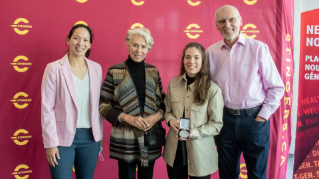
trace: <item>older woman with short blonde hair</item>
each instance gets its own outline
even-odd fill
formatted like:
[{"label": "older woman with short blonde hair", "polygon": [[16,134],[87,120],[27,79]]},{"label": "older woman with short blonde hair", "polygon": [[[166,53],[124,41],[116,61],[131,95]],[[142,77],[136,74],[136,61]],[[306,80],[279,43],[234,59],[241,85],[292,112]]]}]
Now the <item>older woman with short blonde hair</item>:
[{"label": "older woman with short blonde hair", "polygon": [[156,67],[144,62],[147,54],[152,48],[154,43],[153,39],[149,30],[145,28],[137,28],[139,29],[128,30],[126,37],[126,43],[129,54],[127,60],[110,67],[101,89],[100,100],[100,113],[106,120],[112,124],[112,129],[110,139],[110,157],[114,159],[118,160],[119,174],[119,179],[135,179],[136,173],[136,165],[138,165],[138,179],[151,179],[153,176],[153,172],[155,161],[161,154],[162,147],[155,148],[151,148],[144,146],[144,132],[152,128],[155,124],[161,126],[161,122],[165,108],[164,100],[165,96],[162,86],[161,80],[158,69]]},{"label": "older woman with short blonde hair", "polygon": [[131,45],[132,39],[134,35],[138,35],[144,37],[145,42],[149,50],[147,51],[150,52],[153,47],[154,43],[154,41],[149,30],[150,29],[143,28],[140,28],[136,29],[128,30],[126,37],[126,43],[128,48]]}]

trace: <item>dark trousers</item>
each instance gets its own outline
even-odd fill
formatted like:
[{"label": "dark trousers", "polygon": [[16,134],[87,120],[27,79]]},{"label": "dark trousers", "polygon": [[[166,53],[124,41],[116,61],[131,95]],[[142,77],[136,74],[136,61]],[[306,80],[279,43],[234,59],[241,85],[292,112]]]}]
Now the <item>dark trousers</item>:
[{"label": "dark trousers", "polygon": [[219,174],[221,179],[238,179],[239,174],[240,170],[240,158],[242,151],[245,161],[248,175],[248,179],[266,179],[267,168],[268,158],[270,143],[270,121],[262,122],[254,121],[259,112],[259,110],[252,112],[247,111],[238,115],[234,115],[229,113],[224,110],[224,115],[223,119],[224,123],[223,127],[219,135],[216,137],[217,141],[217,146],[219,158],[218,157],[219,165]]},{"label": "dark trousers", "polygon": [[75,173],[77,179],[93,179],[93,177],[98,157],[99,153],[100,146],[100,142],[95,142],[93,136],[92,129],[86,129],[82,128],[80,129],[76,129],[76,131],[72,145],[70,147],[66,147],[58,146],[59,154],[61,159],[57,159],[58,164],[54,167],[50,166],[51,179],[72,179],[72,169],[74,163]]},{"label": "dark trousers", "polygon": [[167,171],[169,179],[187,179],[188,177],[191,179],[210,179],[210,177],[211,175],[195,177],[196,176],[188,176],[187,153],[186,155],[186,151],[187,151],[186,145],[186,141],[178,141],[178,145],[176,153],[173,167],[167,165]]},{"label": "dark trousers", "polygon": [[210,179],[211,177],[211,175],[196,177],[194,176],[188,176],[188,165],[182,166],[183,165],[179,165],[175,166],[175,165],[172,167],[168,165],[167,166],[167,170],[169,179],[187,179],[189,177],[189,179]]},{"label": "dark trousers", "polygon": [[129,163],[122,161],[118,161],[119,175],[119,179],[136,179],[136,166],[138,166],[137,175],[138,175],[138,179],[151,179],[153,178],[153,174],[155,161],[151,162],[149,162],[149,167],[141,167],[141,164],[139,163]]}]

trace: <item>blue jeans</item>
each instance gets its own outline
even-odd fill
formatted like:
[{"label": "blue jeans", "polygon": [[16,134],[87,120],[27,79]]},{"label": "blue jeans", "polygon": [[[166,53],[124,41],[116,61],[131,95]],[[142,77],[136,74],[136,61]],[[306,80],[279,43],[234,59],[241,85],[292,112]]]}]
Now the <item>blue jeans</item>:
[{"label": "blue jeans", "polygon": [[69,147],[58,146],[59,154],[61,159],[57,159],[58,164],[54,167],[50,166],[51,179],[72,179],[72,168],[74,163],[76,178],[79,179],[93,179],[93,177],[98,157],[99,153],[100,146],[100,142],[95,142],[93,136],[92,129],[77,128],[72,145]]},{"label": "blue jeans", "polygon": [[224,115],[223,119],[224,123],[223,127],[219,135],[216,137],[217,147],[219,158],[218,156],[219,174],[221,179],[238,179],[239,174],[240,170],[240,158],[242,151],[245,161],[248,175],[248,179],[266,179],[267,167],[269,150],[270,146],[270,121],[263,122],[255,121],[255,119],[259,112],[259,110],[252,112],[246,112],[239,115],[234,115],[225,111],[224,109]]}]

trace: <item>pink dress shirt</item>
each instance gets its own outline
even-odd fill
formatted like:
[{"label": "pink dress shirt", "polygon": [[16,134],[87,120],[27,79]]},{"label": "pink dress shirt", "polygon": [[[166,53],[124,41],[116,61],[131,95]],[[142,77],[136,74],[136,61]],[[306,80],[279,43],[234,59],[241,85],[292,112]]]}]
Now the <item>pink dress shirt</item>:
[{"label": "pink dress shirt", "polygon": [[210,68],[212,80],[219,85],[223,92],[224,101],[227,108],[236,109],[245,109],[255,107],[262,104],[262,108],[258,115],[268,120],[271,115],[276,111],[280,104],[280,100],[284,93],[284,85],[272,58],[267,45],[259,41],[245,37],[240,33],[238,40],[230,49],[223,40],[220,41],[210,46],[206,51],[207,56],[210,62]]}]

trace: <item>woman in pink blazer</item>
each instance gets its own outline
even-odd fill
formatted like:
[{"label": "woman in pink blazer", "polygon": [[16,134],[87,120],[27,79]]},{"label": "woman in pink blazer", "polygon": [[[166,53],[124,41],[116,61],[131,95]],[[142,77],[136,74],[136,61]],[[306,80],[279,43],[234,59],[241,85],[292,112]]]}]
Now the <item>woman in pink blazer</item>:
[{"label": "woman in pink blazer", "polygon": [[100,118],[98,107],[102,80],[102,70],[99,64],[88,59],[93,36],[91,29],[87,26],[81,24],[73,26],[67,38],[67,43],[69,47],[69,53],[59,60],[48,64],[45,70],[43,77],[41,93],[42,98],[41,109],[41,120],[44,146],[46,149],[46,157],[49,163],[50,168],[51,178],[56,179],[72,179],[72,168],[74,163],[76,178],[83,178],[88,179],[93,177],[94,172],[98,157],[100,148],[104,145],[102,141],[103,135],[103,118]]}]

